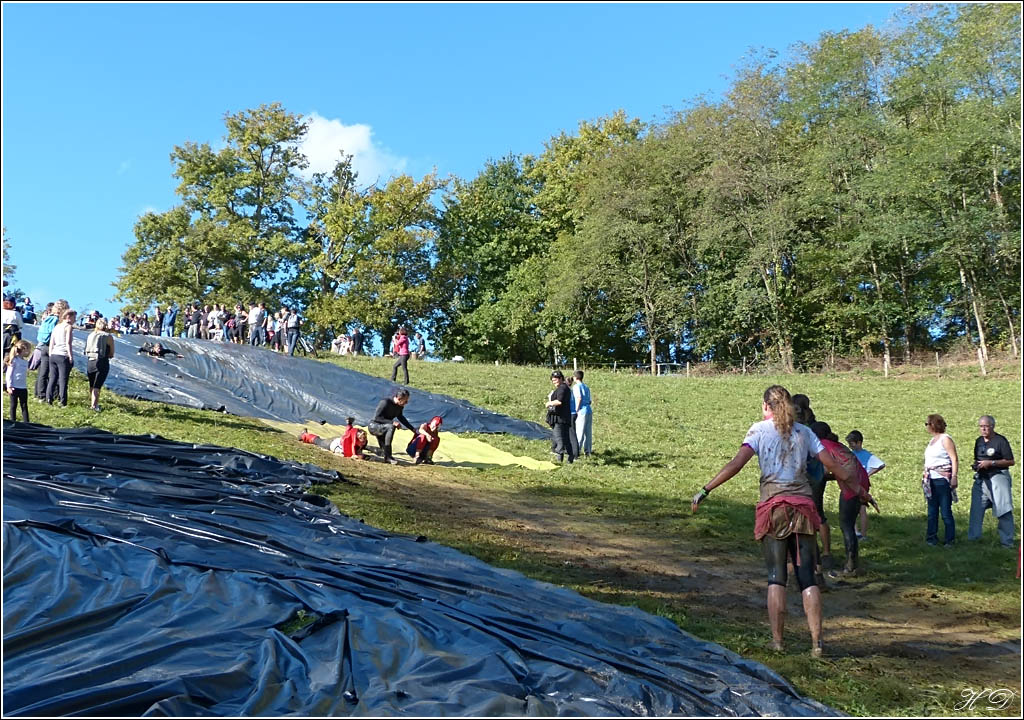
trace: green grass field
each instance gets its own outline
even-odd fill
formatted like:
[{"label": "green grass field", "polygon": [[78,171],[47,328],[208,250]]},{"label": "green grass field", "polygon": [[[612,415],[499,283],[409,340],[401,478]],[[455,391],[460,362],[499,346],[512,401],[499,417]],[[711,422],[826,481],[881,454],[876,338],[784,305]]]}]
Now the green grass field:
[{"label": "green grass field", "polygon": [[[100,415],[88,411],[84,377],[74,374],[69,409],[54,408],[30,401],[31,421],[62,427],[90,425],[125,434],[152,433],[177,440],[218,444],[336,468],[357,482],[356,488],[320,488],[342,511],[385,529],[421,534],[495,564],[574,589],[598,600],[634,605],[669,618],[686,630],[774,667],[803,693],[854,715],[1019,715],[1021,585],[1016,576],[1017,554],[999,547],[990,515],[982,542],[966,543],[971,478],[970,465],[978,414],[991,414],[1018,454],[1022,451],[1019,364],[991,362],[987,379],[970,366],[904,372],[887,379],[871,371],[831,375],[652,377],[598,370],[586,372],[594,400],[595,455],[590,461],[552,471],[500,468],[481,470],[389,466],[340,460],[250,419],[119,398],[104,390]],[[760,550],[752,540],[753,506],[757,498],[757,461],[712,495],[696,516],[689,512],[690,497],[734,454],[750,424],[760,419],[760,394],[773,382],[810,396],[815,414],[842,437],[854,427],[865,434],[865,446],[888,464],[873,480],[882,515],[871,517],[870,541],[862,548],[863,576],[825,594],[827,659],[815,662],[808,655],[809,639],[791,582],[786,654],[769,651]],[[414,387],[461,397],[490,409],[541,422],[549,384],[545,368],[419,362],[410,367]],[[954,506],[959,544],[949,550],[924,545],[925,507],[920,488],[927,413],[942,413],[962,458],[960,502]],[[549,458],[547,442],[487,436],[486,441],[517,454]],[[1001,707],[959,705],[983,689],[1010,688],[1016,695]],[[327,359],[376,375],[390,375],[390,363],[383,358]],[[826,501],[833,516],[835,556],[842,556],[842,540],[835,517],[836,491],[831,487]]]}]

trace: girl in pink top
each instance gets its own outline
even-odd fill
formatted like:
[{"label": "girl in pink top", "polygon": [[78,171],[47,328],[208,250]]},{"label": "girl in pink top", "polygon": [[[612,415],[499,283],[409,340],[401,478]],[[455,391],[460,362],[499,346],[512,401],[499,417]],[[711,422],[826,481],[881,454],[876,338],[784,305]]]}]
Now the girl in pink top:
[{"label": "girl in pink top", "polygon": [[404,373],[404,384],[409,385],[408,361],[410,356],[409,341],[406,328],[403,326],[399,328],[394,341],[394,352],[397,357],[393,366],[391,380],[396,381],[398,369],[401,367]]}]

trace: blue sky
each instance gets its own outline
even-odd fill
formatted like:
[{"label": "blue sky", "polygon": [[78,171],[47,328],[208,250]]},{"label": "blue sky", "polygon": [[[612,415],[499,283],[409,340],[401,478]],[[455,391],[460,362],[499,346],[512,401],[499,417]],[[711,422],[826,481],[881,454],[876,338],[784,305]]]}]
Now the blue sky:
[{"label": "blue sky", "polygon": [[902,5],[886,3],[636,4],[29,4],[3,4],[2,217],[10,242],[16,283],[39,307],[62,296],[76,308],[99,308],[106,316],[118,311],[111,286],[140,214],[168,210],[177,203],[169,153],[184,141],[222,143],[224,115],[275,101],[312,120],[307,152],[315,169],[328,168],[341,148],[352,155],[363,182],[405,172],[418,179],[430,171],[472,178],[490,158],[542,152],[546,139],[618,110],[647,121],[661,120],[699,94],[714,97],[727,88],[735,67],[751,47],[785,51],[796,43],[815,41],[822,32],[885,25]]}]

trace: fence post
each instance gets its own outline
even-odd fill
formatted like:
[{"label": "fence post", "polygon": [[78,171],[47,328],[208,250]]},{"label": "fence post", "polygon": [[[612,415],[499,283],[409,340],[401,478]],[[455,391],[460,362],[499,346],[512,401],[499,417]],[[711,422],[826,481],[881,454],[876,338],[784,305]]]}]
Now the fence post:
[{"label": "fence post", "polygon": [[613,362],[613,372],[617,371],[617,360],[616,360],[614,361]]},{"label": "fence post", "polygon": [[746,360],[745,356],[743,356],[742,361],[742,374],[746,375]]},{"label": "fence post", "polygon": [[573,368],[574,372],[578,369],[577,364],[577,360],[575,356],[573,359]]},{"label": "fence post", "polygon": [[687,361],[686,366],[686,377],[689,378],[690,376],[690,363],[691,362]]},{"label": "fence post", "polygon": [[939,353],[937,350],[935,354],[936,367],[940,367]]}]

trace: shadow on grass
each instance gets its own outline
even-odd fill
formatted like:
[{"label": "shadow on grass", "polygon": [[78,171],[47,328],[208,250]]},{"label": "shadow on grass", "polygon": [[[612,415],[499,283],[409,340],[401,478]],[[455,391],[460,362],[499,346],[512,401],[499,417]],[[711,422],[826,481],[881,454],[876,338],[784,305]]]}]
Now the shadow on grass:
[{"label": "shadow on grass", "polygon": [[605,464],[619,467],[636,466],[643,466],[653,468],[665,468],[665,456],[661,453],[655,451],[641,452],[634,452],[618,448],[612,448],[595,452],[595,457]]},{"label": "shadow on grass", "polygon": [[174,406],[156,402],[144,401],[139,400],[138,402],[146,402],[153,415],[162,420],[192,424],[209,425],[221,429],[227,428],[237,430],[264,433],[281,433],[278,430],[254,420],[247,422],[243,419],[219,411],[194,409],[186,410],[180,410]]}]

